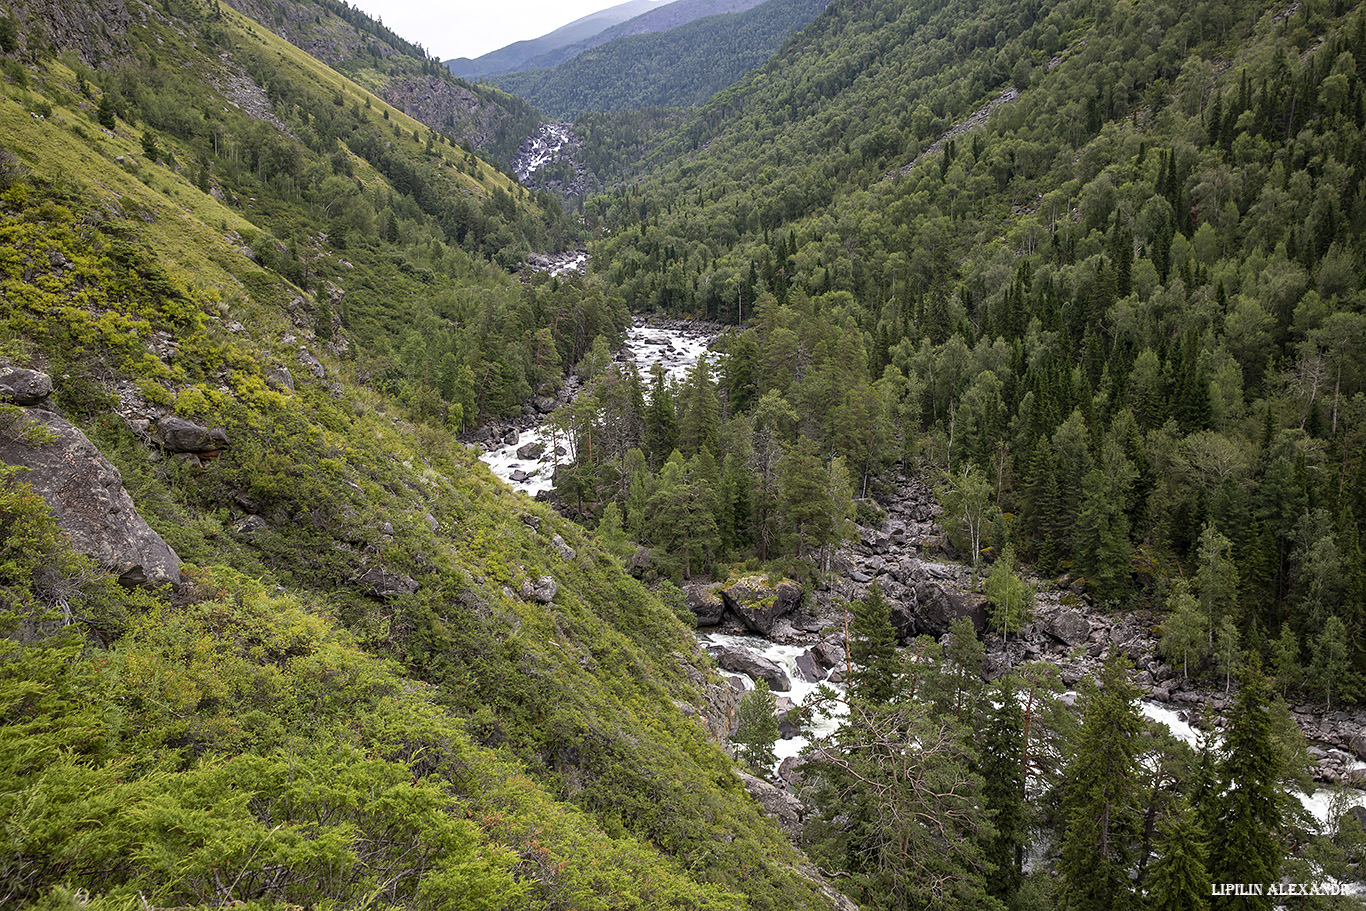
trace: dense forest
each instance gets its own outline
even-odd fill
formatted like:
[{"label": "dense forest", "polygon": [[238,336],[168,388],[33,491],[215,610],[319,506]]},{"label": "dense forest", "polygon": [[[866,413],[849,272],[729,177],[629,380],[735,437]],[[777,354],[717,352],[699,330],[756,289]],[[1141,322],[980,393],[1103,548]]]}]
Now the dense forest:
[{"label": "dense forest", "polygon": [[[0,463],[0,905],[54,909],[245,907],[826,909],[1212,908],[1217,883],[1318,884],[1296,907],[1359,907],[1336,883],[1361,881],[1366,837],[1341,793],[1325,826],[1302,808],[1312,763],[1287,699],[1325,715],[1355,702],[1366,667],[1366,314],[1366,94],[1359,71],[1366,12],[1348,0],[1293,4],[835,0],[761,68],[695,108],[592,111],[574,126],[607,193],[566,206],[509,178],[504,159],[535,112],[523,101],[437,73],[424,51],[342,2],[106,4],[84,32],[95,6],[70,0],[0,1],[0,372],[48,379],[49,393],[0,401],[0,451],[43,454],[81,433],[179,562],[177,586],[119,585],[117,571],[79,548],[19,466]],[[777,701],[763,686],[736,700],[694,638],[681,586],[743,574],[794,579],[837,611],[847,679],[781,719],[812,738],[794,789],[805,815],[786,839],[736,771],[773,779]],[[840,558],[908,476],[932,483],[949,543],[990,605],[990,632],[959,619],[945,637],[898,639],[881,589],[839,600]],[[1044,588],[1093,611],[1147,617],[1167,667],[1212,692],[1194,746],[1145,721],[1128,657],[1091,653],[1098,674],[1070,688],[1055,663],[1025,660],[985,680],[986,651],[1016,642]],[[556,475],[557,512],[499,485],[456,433],[555,393],[574,371],[586,389],[546,424],[573,457]],[[681,383],[613,360],[631,312],[699,317],[725,327],[712,353]],[[589,243],[590,274],[557,279],[523,269],[527,255]],[[219,435],[202,457],[167,445],[176,421]],[[474,99],[473,120],[443,123],[430,97]]]},{"label": "dense forest", "polygon": [[[631,304],[736,323],[715,376],[700,369],[687,384],[642,396],[648,377],[607,381],[574,415],[600,442],[565,483],[574,502],[617,506],[643,540],[700,562],[789,554],[819,562],[857,498],[910,465],[931,471],[960,525],[959,545],[969,560],[1010,547],[1045,576],[1071,571],[1105,604],[1164,603],[1186,581],[1198,596],[1209,643],[1230,623],[1244,646],[1270,655],[1273,641],[1297,642],[1301,656],[1346,645],[1351,667],[1362,670],[1366,572],[1359,517],[1366,508],[1363,270],[1366,187],[1361,181],[1366,99],[1353,54],[1366,36],[1366,17],[1348,4],[1302,4],[1288,16],[1254,7],[1108,7],[1065,3],[1032,8],[835,5],[789,51],[656,143],[648,177],[586,205],[597,231],[594,267]],[[670,460],[710,506],[692,535],[645,503],[676,479]],[[1004,96],[981,128],[935,141],[949,127]],[[793,511],[822,490],[815,524]]]}]

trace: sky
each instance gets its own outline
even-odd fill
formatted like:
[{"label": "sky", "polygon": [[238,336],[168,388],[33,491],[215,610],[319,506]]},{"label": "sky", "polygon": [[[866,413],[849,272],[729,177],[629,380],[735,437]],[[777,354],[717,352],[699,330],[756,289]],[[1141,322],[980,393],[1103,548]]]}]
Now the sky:
[{"label": "sky", "polygon": [[445,0],[351,0],[352,5],[377,18],[401,37],[423,46],[429,54],[445,60],[461,57],[475,58],[517,41],[537,38],[586,15],[616,5],[623,0]]}]

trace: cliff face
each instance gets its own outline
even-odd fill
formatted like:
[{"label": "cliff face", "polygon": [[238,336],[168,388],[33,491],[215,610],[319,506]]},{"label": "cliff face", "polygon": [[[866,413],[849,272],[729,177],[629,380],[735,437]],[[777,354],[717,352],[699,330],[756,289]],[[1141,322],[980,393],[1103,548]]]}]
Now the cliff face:
[{"label": "cliff face", "polygon": [[[90,0],[86,2],[71,0],[30,0],[11,7],[10,13],[18,22],[17,36],[21,55],[37,56],[47,51],[74,52],[83,63],[90,66],[119,62],[128,56],[128,48],[122,40],[135,21],[124,0]],[[149,8],[139,8],[142,19],[157,13]]]}]

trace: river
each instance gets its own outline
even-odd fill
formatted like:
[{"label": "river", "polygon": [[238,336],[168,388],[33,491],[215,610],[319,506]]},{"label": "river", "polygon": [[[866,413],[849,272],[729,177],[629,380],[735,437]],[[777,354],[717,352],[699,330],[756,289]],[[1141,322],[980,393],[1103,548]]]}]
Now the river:
[{"label": "river", "polygon": [[[625,334],[624,342],[615,359],[619,362],[634,362],[647,384],[650,368],[656,364],[662,365],[671,380],[681,383],[717,336],[714,327],[689,324],[656,325],[637,318]],[[482,453],[480,457],[495,474],[515,489],[534,497],[538,492],[551,490],[556,461],[573,457],[564,452],[557,456],[543,424],[519,433],[516,441]],[[542,454],[531,457],[535,444],[540,444]]]}]

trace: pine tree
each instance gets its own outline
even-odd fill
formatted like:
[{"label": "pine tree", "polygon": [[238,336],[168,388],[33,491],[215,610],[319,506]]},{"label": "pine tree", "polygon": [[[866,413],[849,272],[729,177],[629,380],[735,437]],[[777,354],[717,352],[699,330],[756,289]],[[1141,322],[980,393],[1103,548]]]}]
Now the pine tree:
[{"label": "pine tree", "polygon": [[758,680],[755,688],[742,697],[737,708],[737,727],[731,739],[736,745],[737,758],[742,760],[758,773],[767,775],[775,761],[775,747],[779,734],[776,700],[766,681]]}]

